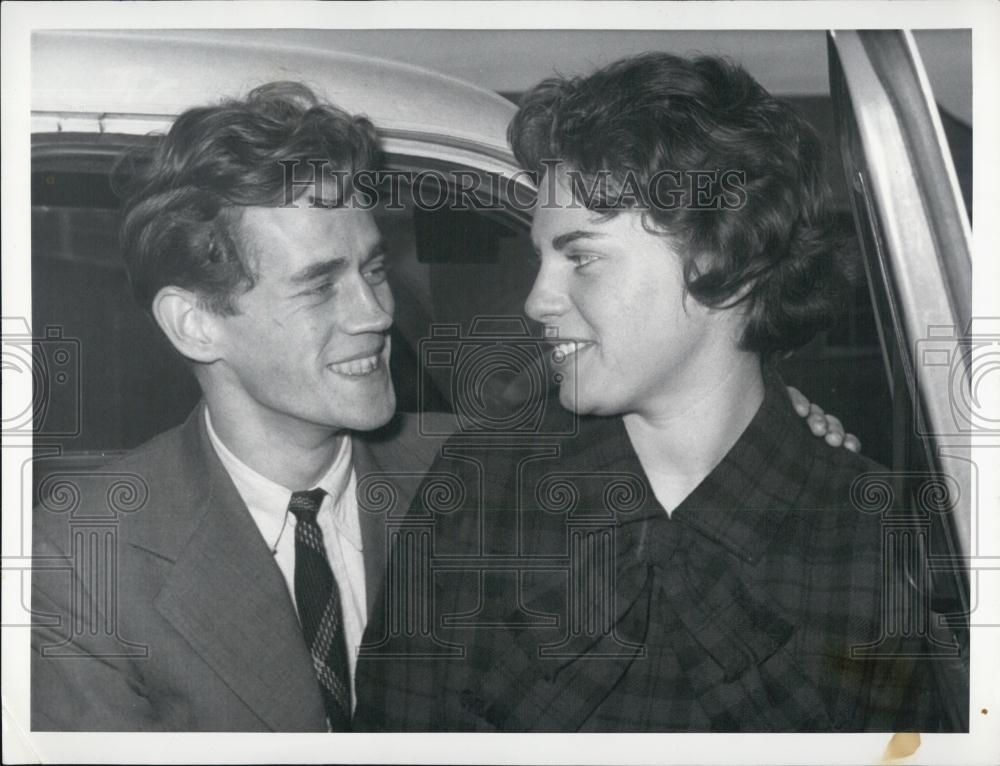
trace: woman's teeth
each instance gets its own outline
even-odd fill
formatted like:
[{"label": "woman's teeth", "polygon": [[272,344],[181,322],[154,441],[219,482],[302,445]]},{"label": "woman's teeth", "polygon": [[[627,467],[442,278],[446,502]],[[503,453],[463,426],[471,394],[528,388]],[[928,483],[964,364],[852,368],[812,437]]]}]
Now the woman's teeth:
[{"label": "woman's teeth", "polygon": [[561,362],[568,358],[571,354],[575,353],[590,344],[586,342],[581,342],[570,341],[561,343],[555,345],[553,353],[554,361]]},{"label": "woman's teeth", "polygon": [[372,356],[329,365],[329,369],[339,374],[349,376],[362,376],[370,374],[378,367],[379,359],[379,354],[372,355]]}]

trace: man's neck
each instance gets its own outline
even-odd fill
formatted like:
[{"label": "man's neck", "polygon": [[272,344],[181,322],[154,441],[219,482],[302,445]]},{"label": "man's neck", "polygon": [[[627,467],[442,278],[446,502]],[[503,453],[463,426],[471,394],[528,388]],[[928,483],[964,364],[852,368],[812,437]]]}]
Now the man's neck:
[{"label": "man's neck", "polygon": [[758,356],[741,352],[731,363],[720,368],[720,372],[711,374],[703,373],[686,382],[656,408],[647,412],[625,415],[624,422],[632,445],[662,504],[670,512],[721,462],[758,411],[764,397],[764,383]]},{"label": "man's neck", "polygon": [[299,490],[313,487],[327,472],[336,456],[341,443],[339,437],[347,432],[291,420],[285,416],[269,418],[258,413],[249,415],[211,395],[206,390],[205,397],[213,429],[218,437],[230,452],[243,463],[261,475],[289,489]]}]

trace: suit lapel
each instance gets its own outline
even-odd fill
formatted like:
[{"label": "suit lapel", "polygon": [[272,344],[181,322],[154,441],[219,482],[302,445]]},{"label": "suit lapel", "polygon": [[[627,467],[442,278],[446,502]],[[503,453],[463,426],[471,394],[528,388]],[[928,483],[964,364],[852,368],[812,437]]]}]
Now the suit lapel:
[{"label": "suit lapel", "polygon": [[161,614],[263,722],[275,731],[326,730],[326,723],[320,694],[294,609],[283,578],[250,515],[208,441],[202,407],[198,407],[184,428],[186,467],[191,483],[184,496],[173,498],[172,507],[163,504],[165,514],[174,514],[187,529],[180,533],[175,525],[173,543],[188,539],[175,550],[162,549],[158,552],[175,562],[154,604]]},{"label": "suit lapel", "polygon": [[386,552],[385,514],[380,512],[378,508],[372,508],[365,495],[368,494],[373,480],[384,473],[372,452],[368,443],[362,438],[354,436],[352,446],[352,455],[357,487],[357,503],[362,539],[366,586],[366,602],[369,621],[376,603],[384,576]]}]

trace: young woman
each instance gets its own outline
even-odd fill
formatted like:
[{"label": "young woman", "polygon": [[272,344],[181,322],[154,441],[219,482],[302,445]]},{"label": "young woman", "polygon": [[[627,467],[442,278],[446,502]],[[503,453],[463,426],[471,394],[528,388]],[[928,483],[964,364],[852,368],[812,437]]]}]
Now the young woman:
[{"label": "young woman", "polygon": [[[434,538],[426,565],[434,574],[432,600],[409,603],[410,632],[392,629],[398,594],[387,591],[385,624],[372,623],[358,673],[361,729],[545,731],[846,731],[937,729],[928,675],[914,648],[884,637],[882,584],[900,573],[883,570],[880,521],[856,509],[851,501],[854,481],[878,465],[814,437],[792,410],[772,360],[806,342],[839,307],[848,264],[831,227],[819,142],[808,126],[739,67],[718,58],[689,59],[655,53],[619,61],[584,78],[546,80],[527,93],[509,132],[518,161],[539,173],[539,193],[532,231],[541,266],[525,310],[546,327],[561,376],[560,403],[544,433],[574,433],[568,437],[486,445],[454,440],[430,476],[453,478],[460,491],[459,513],[422,491],[410,518],[427,520]],[[413,612],[428,607],[427,632],[414,628]]]}]

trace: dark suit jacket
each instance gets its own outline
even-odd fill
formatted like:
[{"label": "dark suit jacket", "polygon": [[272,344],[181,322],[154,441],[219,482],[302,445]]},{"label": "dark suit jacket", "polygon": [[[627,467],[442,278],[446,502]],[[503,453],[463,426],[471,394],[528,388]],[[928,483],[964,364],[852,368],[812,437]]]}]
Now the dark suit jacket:
[{"label": "dark suit jacket", "polygon": [[[461,509],[438,508],[429,493],[419,492],[410,516],[416,530],[422,522],[435,541],[427,565],[434,586],[423,601],[388,591],[367,629],[373,650],[358,663],[356,727],[361,730],[582,731],[926,731],[942,729],[927,661],[913,654],[927,650],[923,640],[902,635],[899,610],[919,601],[903,582],[895,601],[883,601],[887,591],[899,587],[900,567],[883,559],[885,519],[851,503],[853,481],[880,468],[870,461],[815,438],[788,406],[781,382],[772,380],[762,409],[720,465],[668,517],[655,498],[620,419],[582,418],[575,437],[474,445],[456,436],[430,471],[463,488]],[[425,631],[401,631],[400,604]],[[571,431],[566,425],[549,424],[550,434]],[[431,614],[416,619],[424,603]]]},{"label": "dark suit jacket", "polygon": [[[200,405],[183,425],[162,434],[97,472],[54,472],[44,480],[32,527],[37,568],[33,575],[32,600],[35,624],[32,631],[31,722],[33,730],[326,731],[323,703],[286,584],[256,526],[210,444]],[[372,503],[362,495],[388,491],[405,510],[420,476],[435,456],[440,443],[419,435],[415,417],[402,415],[378,432],[354,435],[353,456],[358,479],[368,599],[371,605],[379,591],[385,558],[383,515],[365,512]]]}]

